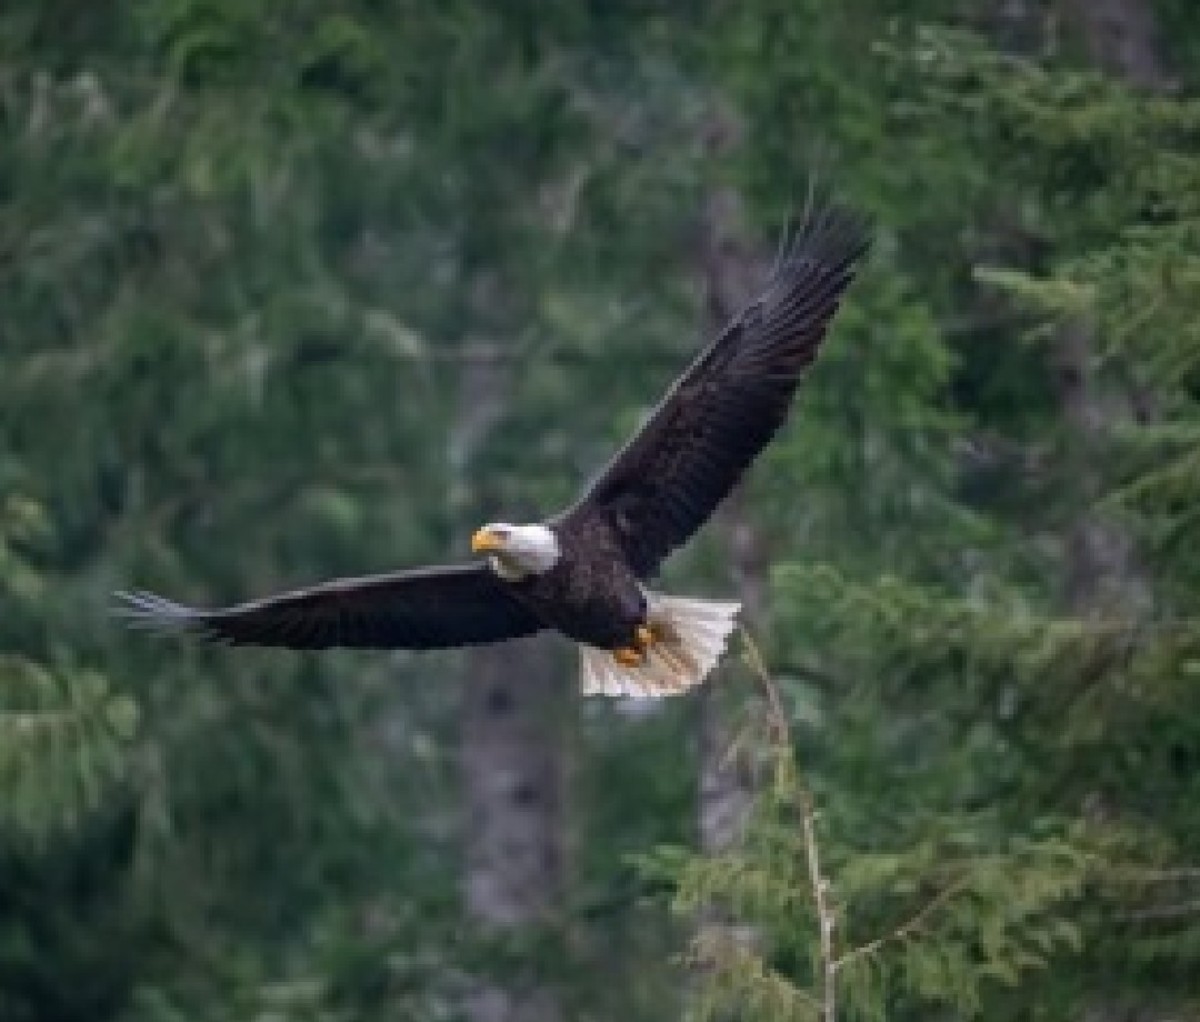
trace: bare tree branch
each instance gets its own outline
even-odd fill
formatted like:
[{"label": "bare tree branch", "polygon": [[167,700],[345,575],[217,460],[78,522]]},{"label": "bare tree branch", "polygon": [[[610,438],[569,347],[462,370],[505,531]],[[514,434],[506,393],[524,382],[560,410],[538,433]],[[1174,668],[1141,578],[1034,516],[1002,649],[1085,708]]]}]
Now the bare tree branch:
[{"label": "bare tree branch", "polygon": [[793,788],[798,794],[802,830],[810,881],[819,928],[821,979],[819,996],[822,1022],[835,1022],[837,1015],[836,976],[838,961],[835,952],[836,915],[832,902],[832,885],[822,871],[816,827],[816,812],[813,797],[794,766],[790,728],[778,691],[757,645],[743,626],[740,630],[745,650],[745,661],[762,685],[767,699],[769,720],[777,752],[777,770],[783,773],[777,780]]}]

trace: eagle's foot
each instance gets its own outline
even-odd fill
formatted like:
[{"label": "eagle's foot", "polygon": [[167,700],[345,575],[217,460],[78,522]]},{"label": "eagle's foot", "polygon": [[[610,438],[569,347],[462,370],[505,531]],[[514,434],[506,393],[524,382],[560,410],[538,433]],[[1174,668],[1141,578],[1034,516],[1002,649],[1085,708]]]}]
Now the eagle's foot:
[{"label": "eagle's foot", "polygon": [[656,645],[661,647],[678,644],[678,636],[674,629],[666,622],[653,622],[640,625],[635,629],[635,634],[637,645],[643,652],[648,652],[651,647]]},{"label": "eagle's foot", "polygon": [[647,656],[653,646],[657,653],[673,673],[695,673],[696,665],[680,644],[678,636],[674,629],[666,622],[654,622],[638,626],[634,633],[643,656]]},{"label": "eagle's foot", "polygon": [[623,667],[628,668],[636,668],[642,666],[645,660],[645,655],[643,651],[639,649],[631,647],[620,647],[612,651],[612,655],[615,661]]}]

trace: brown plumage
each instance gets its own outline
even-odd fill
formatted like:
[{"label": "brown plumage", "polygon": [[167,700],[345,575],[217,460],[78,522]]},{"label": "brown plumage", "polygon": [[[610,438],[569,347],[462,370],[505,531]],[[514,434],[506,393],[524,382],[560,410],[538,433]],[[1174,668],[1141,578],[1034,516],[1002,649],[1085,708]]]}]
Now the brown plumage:
[{"label": "brown plumage", "polygon": [[157,629],[182,628],[235,645],[260,645],[302,649],[321,649],[333,647],[430,649],[491,642],[532,634],[543,626],[523,607],[510,599],[506,586],[485,563],[413,569],[366,577],[341,579],[217,610],[196,610],[145,592],[118,593],[125,612],[133,624]]},{"label": "brown plumage", "polygon": [[[428,568],[333,582],[213,611],[187,608],[148,593],[117,594],[133,623],[158,628],[179,628],[230,643],[313,649],[335,646],[424,649],[500,641],[551,627],[590,647],[623,652],[630,665],[649,633],[680,636],[672,661],[710,664],[732,625],[732,607],[656,596],[641,585],[705,521],[786,418],[797,385],[818,352],[829,323],[866,250],[867,236],[861,220],[834,206],[810,215],[780,256],[764,290],[697,357],[634,436],[572,506],[540,526],[497,526],[477,534],[478,550],[492,551],[492,563]],[[633,682],[601,677],[592,686],[604,691],[650,690],[657,682],[649,674]],[[698,667],[672,690],[692,685],[704,674]],[[518,541],[533,543],[531,550],[517,551]]]},{"label": "brown plumage", "polygon": [[654,573],[668,553],[687,539],[705,521],[785,420],[798,382],[816,356],[831,319],[868,245],[861,220],[835,208],[810,216],[778,264],[763,293],[751,303],[706,347],[673,386],[643,427],[618,454],[565,517],[602,515],[616,531],[629,563],[641,578]]}]

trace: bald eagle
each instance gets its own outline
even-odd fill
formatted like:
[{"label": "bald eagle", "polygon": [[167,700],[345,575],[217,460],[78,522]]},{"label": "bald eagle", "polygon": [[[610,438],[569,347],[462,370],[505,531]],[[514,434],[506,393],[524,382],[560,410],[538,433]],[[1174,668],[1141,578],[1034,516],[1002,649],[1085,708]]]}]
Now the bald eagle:
[{"label": "bald eagle", "polygon": [[665,558],[705,521],[784,422],[799,381],[816,356],[828,326],[869,245],[864,223],[854,214],[833,205],[811,211],[780,254],[761,294],[736,316],[681,375],[638,432],[570,507],[537,524],[488,523],[472,535],[474,562],[338,580],[220,609],[193,609],[145,592],[117,593],[123,611],[136,625],[188,631],[231,644],[311,649],[338,647],[423,650],[504,641],[551,628],[579,643],[583,693],[659,696],[681,692],[699,683],[716,664],[735,625],[738,603],[680,598],[653,591],[646,586]]}]

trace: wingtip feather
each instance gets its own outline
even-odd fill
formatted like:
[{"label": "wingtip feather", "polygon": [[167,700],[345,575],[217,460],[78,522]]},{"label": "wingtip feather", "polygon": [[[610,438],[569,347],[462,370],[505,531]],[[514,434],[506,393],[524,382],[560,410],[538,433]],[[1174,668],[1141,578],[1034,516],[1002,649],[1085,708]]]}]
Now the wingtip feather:
[{"label": "wingtip feather", "polygon": [[845,267],[862,258],[870,248],[872,237],[872,220],[864,213],[833,199],[822,199],[809,206],[804,218],[794,230],[779,268],[781,272],[810,260],[816,260],[834,267]]},{"label": "wingtip feather", "polygon": [[169,634],[187,631],[205,632],[203,612],[169,600],[151,592],[143,590],[120,590],[113,593],[110,614],[121,619],[131,628]]}]

